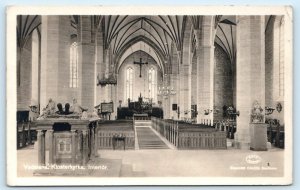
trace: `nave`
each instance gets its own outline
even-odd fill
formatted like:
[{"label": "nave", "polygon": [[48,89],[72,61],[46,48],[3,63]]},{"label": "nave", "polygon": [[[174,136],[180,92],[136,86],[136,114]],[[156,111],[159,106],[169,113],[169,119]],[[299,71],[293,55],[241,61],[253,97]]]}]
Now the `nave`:
[{"label": "nave", "polygon": [[[17,20],[17,110],[16,145],[19,163],[18,170],[20,176],[33,175],[68,175],[123,176],[219,176],[283,176],[283,156],[286,145],[286,85],[284,37],[285,19],[283,15],[194,15],[165,15],[161,16],[145,15],[35,15],[18,15]],[[42,168],[49,165],[66,165],[87,167],[93,163],[97,165],[104,164],[112,170],[88,169],[84,171],[38,169],[33,171],[24,170],[24,164],[32,164]],[[241,163],[241,167],[252,165],[244,162],[248,155],[257,160],[260,171],[240,170],[230,166]]]}]

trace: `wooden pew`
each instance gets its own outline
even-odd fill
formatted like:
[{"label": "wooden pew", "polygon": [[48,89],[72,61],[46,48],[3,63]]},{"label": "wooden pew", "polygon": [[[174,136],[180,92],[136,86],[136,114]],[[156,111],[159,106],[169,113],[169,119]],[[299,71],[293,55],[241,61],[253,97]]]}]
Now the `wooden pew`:
[{"label": "wooden pew", "polygon": [[285,135],[284,126],[282,125],[280,125],[280,121],[276,119],[269,119],[265,121],[269,124],[267,131],[268,141],[276,147],[283,148],[284,148],[284,140]]},{"label": "wooden pew", "polygon": [[[98,149],[125,149],[123,150],[130,149],[134,149],[135,141],[134,130],[133,121],[131,120],[118,120],[114,121],[102,121],[98,122],[98,125],[96,130],[97,138],[97,145]],[[123,140],[124,138],[124,142],[118,139],[121,139],[121,136]]]},{"label": "wooden pew", "polygon": [[230,139],[234,139],[234,137],[236,130],[236,121],[234,120],[220,120],[222,121],[215,122],[214,125],[215,129],[219,130],[220,131],[225,131],[226,133],[226,137]]},{"label": "wooden pew", "polygon": [[163,136],[171,143],[179,149],[227,149],[226,138],[226,132],[217,130],[213,127],[205,125],[195,124],[190,124],[178,121],[169,120],[165,120],[157,118],[152,117],[152,128],[159,132]]},{"label": "wooden pew", "polygon": [[33,124],[29,119],[29,111],[17,111],[17,135],[16,133],[17,139],[17,149],[23,148],[34,143],[32,142],[37,140],[36,132],[36,128]]}]

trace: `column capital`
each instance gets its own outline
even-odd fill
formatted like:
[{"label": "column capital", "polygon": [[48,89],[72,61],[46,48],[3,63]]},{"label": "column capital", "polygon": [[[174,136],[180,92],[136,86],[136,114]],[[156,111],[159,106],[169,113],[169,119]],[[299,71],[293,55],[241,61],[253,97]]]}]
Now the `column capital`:
[{"label": "column capital", "polygon": [[83,135],[87,135],[87,130],[81,130],[81,131]]},{"label": "column capital", "polygon": [[36,130],[38,135],[40,135],[44,134],[45,131],[40,129],[38,129]]},{"label": "column capital", "polygon": [[78,130],[73,129],[71,129],[71,133],[74,133]]}]

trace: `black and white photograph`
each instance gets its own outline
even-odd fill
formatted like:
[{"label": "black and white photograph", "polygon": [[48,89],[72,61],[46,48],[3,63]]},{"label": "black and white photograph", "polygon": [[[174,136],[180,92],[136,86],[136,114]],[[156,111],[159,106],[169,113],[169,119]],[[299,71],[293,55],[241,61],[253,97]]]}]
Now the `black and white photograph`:
[{"label": "black and white photograph", "polygon": [[293,128],[292,95],[292,56],[292,25],[293,15],[291,6],[264,7],[222,6],[166,7],[162,6],[120,7],[39,7],[13,6],[7,9],[7,183],[12,186],[95,185],[287,185],[292,183]]}]

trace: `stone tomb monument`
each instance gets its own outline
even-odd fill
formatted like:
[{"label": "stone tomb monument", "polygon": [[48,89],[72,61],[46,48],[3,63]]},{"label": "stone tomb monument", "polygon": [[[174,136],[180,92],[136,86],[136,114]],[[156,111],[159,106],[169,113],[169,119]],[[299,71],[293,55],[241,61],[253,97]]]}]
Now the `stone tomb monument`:
[{"label": "stone tomb monument", "polygon": [[[94,118],[88,119],[82,119],[64,118],[58,117],[60,118],[46,118],[42,120],[37,120],[35,124],[37,128],[38,156],[38,166],[46,166],[41,170],[37,170],[35,173],[45,174],[45,171],[51,174],[59,174],[62,171],[67,173],[72,172],[72,170],[66,171],[61,170],[59,172],[55,169],[58,165],[65,166],[86,166],[89,160],[93,157],[97,156],[97,144],[95,135],[96,131],[97,123],[99,119]],[[48,162],[46,164],[46,146],[49,150],[48,158]],[[49,140],[45,142],[45,135],[48,133]],[[50,169],[54,168],[53,170]]]}]

